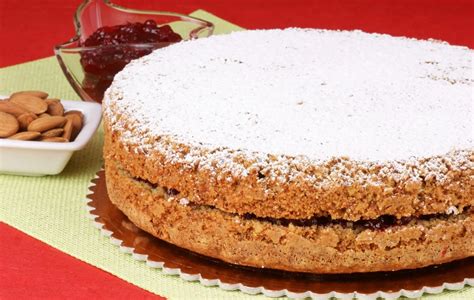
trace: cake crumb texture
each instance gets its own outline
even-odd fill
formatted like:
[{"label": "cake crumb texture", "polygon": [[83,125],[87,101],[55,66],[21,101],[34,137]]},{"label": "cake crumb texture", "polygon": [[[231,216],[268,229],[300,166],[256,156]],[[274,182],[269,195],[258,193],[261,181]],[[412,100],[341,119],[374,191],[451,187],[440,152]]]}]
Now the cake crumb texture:
[{"label": "cake crumb texture", "polygon": [[253,220],[249,220],[215,209],[199,206],[181,205],[179,198],[165,200],[164,194],[158,189],[137,181],[121,170],[118,162],[109,161],[106,165],[107,185],[111,201],[129,217],[131,221],[144,230],[161,239],[189,250],[235,264],[249,266],[271,268],[290,271],[318,273],[343,273],[387,271],[418,268],[434,264],[438,264],[474,255],[474,214],[472,210],[460,215],[426,221],[413,221],[406,225],[380,230],[344,228],[338,225],[326,226],[281,226]]}]

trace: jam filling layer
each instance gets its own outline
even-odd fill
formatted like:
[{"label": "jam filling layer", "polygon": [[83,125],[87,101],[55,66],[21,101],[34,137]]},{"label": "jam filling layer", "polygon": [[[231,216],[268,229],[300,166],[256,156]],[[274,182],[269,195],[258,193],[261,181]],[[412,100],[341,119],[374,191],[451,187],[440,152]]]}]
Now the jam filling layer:
[{"label": "jam filling layer", "polygon": [[286,227],[290,225],[301,227],[315,226],[322,226],[339,225],[345,228],[352,227],[361,227],[376,230],[383,230],[393,226],[403,226],[414,220],[428,220],[442,217],[446,214],[431,214],[418,217],[403,217],[399,219],[391,215],[383,215],[375,219],[366,220],[350,221],[339,219],[333,219],[329,216],[314,216],[308,219],[290,219],[282,218],[260,217],[247,213],[243,215],[244,219],[251,220],[256,220],[264,222],[269,222],[275,225],[285,226]]},{"label": "jam filling layer", "polygon": [[[340,225],[345,228],[365,228],[373,230],[384,230],[394,226],[401,226],[406,225],[412,221],[422,220],[427,221],[435,219],[446,219],[451,216],[460,214],[464,212],[469,212],[472,208],[468,206],[461,210],[454,214],[442,213],[421,215],[416,217],[406,217],[398,218],[392,215],[383,215],[375,219],[365,220],[351,221],[340,219],[333,219],[329,216],[314,216],[308,219],[291,219],[283,218],[261,217],[251,213],[247,213],[238,216],[246,220],[255,220],[261,222],[268,222],[275,225],[288,227],[290,224],[299,227],[322,226]],[[135,181],[146,184],[152,188],[159,190],[163,193],[163,197],[167,200],[171,198],[171,197],[179,199],[180,192],[175,189],[171,188],[162,187],[147,180],[136,177],[132,177]],[[187,206],[208,208],[209,209],[217,209],[216,207],[205,205],[196,204],[192,202],[186,201]]]}]

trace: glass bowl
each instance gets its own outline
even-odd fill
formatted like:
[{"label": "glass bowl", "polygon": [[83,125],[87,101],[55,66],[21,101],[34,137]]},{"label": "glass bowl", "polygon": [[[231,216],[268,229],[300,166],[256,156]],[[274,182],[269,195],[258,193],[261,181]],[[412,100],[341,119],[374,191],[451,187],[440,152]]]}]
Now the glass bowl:
[{"label": "glass bowl", "polygon": [[213,33],[214,25],[207,21],[181,14],[172,12],[141,10],[126,8],[112,3],[108,0],[84,0],[77,9],[74,18],[76,34],[72,39],[62,44],[55,46],[54,51],[65,76],[78,95],[85,101],[101,102],[105,91],[111,83],[114,75],[122,69],[123,65],[116,65],[110,73],[99,75],[84,71],[80,58],[89,55],[116,55],[122,51],[132,50],[145,55],[156,49],[170,45],[170,42],[146,43],[136,43],[102,46],[87,47],[81,46],[84,41],[100,27],[119,25],[138,22],[143,23],[148,20],[154,20],[158,26],[169,25],[173,31],[181,36],[182,40],[186,40],[207,37]]}]

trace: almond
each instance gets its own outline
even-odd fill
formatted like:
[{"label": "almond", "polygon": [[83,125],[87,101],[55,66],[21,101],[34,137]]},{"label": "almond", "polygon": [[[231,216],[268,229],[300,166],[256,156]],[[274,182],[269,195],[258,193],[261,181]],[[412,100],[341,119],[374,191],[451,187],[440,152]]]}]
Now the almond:
[{"label": "almond", "polygon": [[19,129],[19,124],[16,118],[12,115],[4,112],[0,112],[0,138],[8,137],[15,134]]},{"label": "almond", "polygon": [[54,128],[56,129],[51,129],[42,133],[42,136],[45,137],[55,137],[62,136],[64,129],[62,128]]},{"label": "almond", "polygon": [[29,112],[27,110],[9,101],[0,101],[0,111],[3,112],[10,114],[16,117],[20,116],[21,114]]},{"label": "almond", "polygon": [[21,91],[19,92],[18,92],[11,94],[10,98],[12,98],[19,95],[28,95],[37,97],[42,99],[46,99],[48,97],[48,93],[41,91]]},{"label": "almond", "polygon": [[62,104],[60,103],[59,99],[46,99],[45,102],[46,102],[48,106],[47,111],[48,114],[52,116],[62,116],[64,113],[64,108]]},{"label": "almond", "polygon": [[82,116],[82,113],[78,112],[81,114],[74,113],[70,113],[65,115],[66,118],[72,122],[72,128],[71,140],[74,140],[82,129],[83,123],[81,116]]},{"label": "almond", "polygon": [[40,137],[42,133],[38,132],[28,131],[23,131],[25,132],[20,132],[8,137],[8,139],[21,140],[27,141],[28,140],[34,140]]},{"label": "almond", "polygon": [[29,124],[34,120],[38,118],[35,114],[28,112],[17,117],[20,127],[21,130],[27,130]]},{"label": "almond", "polygon": [[50,117],[51,115],[47,113],[43,113],[38,116],[39,118]]},{"label": "almond", "polygon": [[20,95],[13,96],[10,98],[10,102],[11,102],[18,105],[27,110],[36,114],[40,114],[45,112],[48,108],[48,104],[42,99],[38,97],[26,94],[18,94]]},{"label": "almond", "polygon": [[40,139],[42,140],[40,141],[49,142],[68,142],[68,140],[62,137],[45,137]]},{"label": "almond", "polygon": [[84,117],[82,112],[81,111],[73,110],[68,110],[70,111],[65,112],[64,116],[65,114],[65,116],[74,114],[78,115],[81,119],[83,122]]},{"label": "almond", "polygon": [[73,128],[73,124],[71,119],[68,119],[65,125],[64,126],[64,131],[62,136],[70,141],[72,141],[71,137],[72,137]]},{"label": "almond", "polygon": [[59,116],[50,116],[52,117],[47,117],[41,118],[41,117],[31,122],[28,127],[28,131],[35,131],[42,132],[55,128],[61,127],[65,124],[67,120],[65,117]]}]

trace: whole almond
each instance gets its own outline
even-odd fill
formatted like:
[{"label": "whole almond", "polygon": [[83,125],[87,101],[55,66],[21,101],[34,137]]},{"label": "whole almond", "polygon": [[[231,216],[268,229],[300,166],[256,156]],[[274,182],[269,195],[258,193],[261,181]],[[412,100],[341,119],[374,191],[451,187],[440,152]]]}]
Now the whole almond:
[{"label": "whole almond", "polygon": [[0,101],[0,111],[3,112],[10,114],[16,117],[20,116],[21,114],[29,112],[27,110],[9,101]]},{"label": "whole almond", "polygon": [[38,118],[34,113],[27,112],[17,117],[20,127],[21,130],[27,130],[29,124],[34,120]]},{"label": "whole almond", "polygon": [[71,119],[68,119],[65,125],[64,126],[64,131],[62,136],[70,141],[72,141],[71,136],[72,138],[73,128],[73,124]]},{"label": "whole almond", "polygon": [[43,113],[38,116],[39,118],[50,117],[51,115],[47,113]]},{"label": "whole almond", "polygon": [[8,139],[21,140],[27,141],[28,140],[34,140],[40,137],[42,133],[38,132],[28,131],[23,131],[25,132],[20,132],[8,137]]},{"label": "whole almond", "polygon": [[83,122],[84,117],[82,112],[81,111],[73,110],[68,110],[70,111],[65,112],[64,116],[65,114],[65,116],[74,114],[78,115],[81,119]]},{"label": "whole almond", "polygon": [[50,116],[52,117],[47,117],[41,118],[41,117],[31,122],[28,127],[28,131],[35,131],[42,132],[55,128],[61,127],[64,125],[67,120],[65,117],[59,116]]},{"label": "whole almond", "polygon": [[21,91],[19,92],[18,92],[11,94],[10,98],[12,98],[19,95],[29,95],[37,97],[42,99],[46,99],[48,97],[48,93],[41,91]]},{"label": "whole almond", "polygon": [[48,105],[47,112],[49,114],[52,116],[62,116],[64,113],[64,108],[63,106],[58,99],[46,99],[45,101],[47,104]]},{"label": "whole almond", "polygon": [[81,119],[82,112],[81,115],[80,115],[76,113],[69,113],[71,114],[66,114],[65,117],[72,122],[72,129],[71,140],[74,140],[80,132],[82,128],[83,124],[82,117]]},{"label": "whole almond", "polygon": [[22,94],[11,97],[9,101],[18,105],[27,110],[36,114],[40,114],[45,112],[48,108],[48,104],[42,99],[38,97],[26,94]]},{"label": "whole almond", "polygon": [[47,131],[46,131],[43,133],[42,134],[43,137],[57,137],[62,135],[65,130],[62,128],[53,128],[55,129],[51,129]]},{"label": "whole almond", "polygon": [[45,137],[40,139],[42,140],[40,141],[47,142],[68,142],[68,140],[62,137]]},{"label": "whole almond", "polygon": [[15,134],[19,129],[19,124],[16,118],[12,115],[4,112],[0,112],[0,138],[3,138],[8,137]]}]

